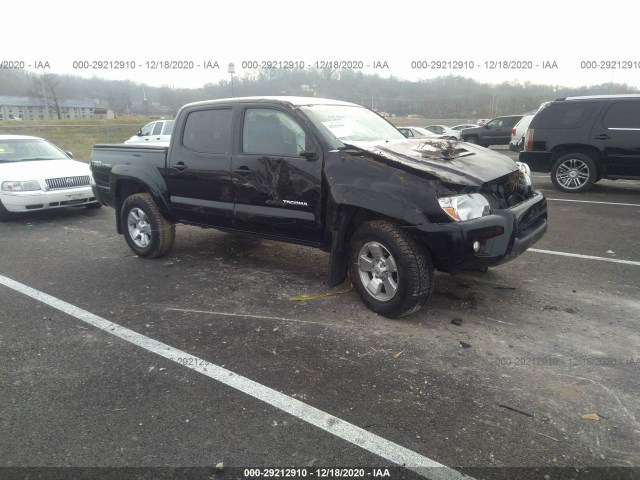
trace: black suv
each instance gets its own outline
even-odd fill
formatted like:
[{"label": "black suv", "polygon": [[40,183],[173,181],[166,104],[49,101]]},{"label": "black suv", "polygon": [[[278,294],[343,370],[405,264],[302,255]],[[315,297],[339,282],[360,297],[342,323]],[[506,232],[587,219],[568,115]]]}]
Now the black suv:
[{"label": "black suv", "polygon": [[600,96],[568,97],[555,100],[539,111],[533,119],[526,134],[524,149],[519,155],[519,160],[527,164],[534,172],[551,172],[551,179],[556,188],[565,192],[583,192],[600,179],[640,179],[640,95],[606,95]]},{"label": "black suv", "polygon": [[482,126],[462,130],[461,136],[465,142],[477,144],[482,146],[499,145],[506,145],[510,143],[512,128],[519,122],[523,115],[511,115],[509,116],[503,116],[494,118]]}]

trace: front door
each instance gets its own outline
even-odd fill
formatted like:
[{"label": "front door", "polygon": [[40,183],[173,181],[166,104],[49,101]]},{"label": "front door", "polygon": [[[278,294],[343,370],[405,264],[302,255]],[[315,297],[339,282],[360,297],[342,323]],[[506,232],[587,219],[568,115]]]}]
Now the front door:
[{"label": "front door", "polygon": [[305,157],[300,153],[311,149],[320,151],[312,137],[293,116],[284,111],[272,108],[246,106],[242,112],[238,152],[232,159],[232,169],[235,206],[234,213],[235,227],[241,230],[313,244],[320,242],[322,233],[321,198],[322,157]]}]

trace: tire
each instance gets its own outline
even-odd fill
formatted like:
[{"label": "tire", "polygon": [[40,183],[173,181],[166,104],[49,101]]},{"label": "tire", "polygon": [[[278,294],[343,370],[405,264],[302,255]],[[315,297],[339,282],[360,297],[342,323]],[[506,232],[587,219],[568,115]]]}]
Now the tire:
[{"label": "tire", "polygon": [[570,153],[560,157],[553,165],[551,169],[551,180],[555,187],[563,192],[574,193],[582,192],[588,190],[596,181],[598,177],[598,173],[596,165],[594,161],[589,155],[582,153]]},{"label": "tire", "polygon": [[102,204],[98,202],[94,202],[94,203],[87,204],[84,206],[85,208],[90,210],[94,209],[98,209],[102,207]]},{"label": "tire", "polygon": [[453,136],[449,137],[449,140],[452,141],[456,141],[458,140],[457,137]]},{"label": "tire", "polygon": [[432,294],[434,282],[434,269],[431,257],[424,246],[409,233],[392,223],[384,221],[373,221],[361,224],[351,238],[349,249],[349,274],[362,300],[372,311],[389,318],[396,318],[406,316],[420,309],[427,301]]},{"label": "tire", "polygon": [[471,144],[478,144],[478,142],[477,138],[473,136],[469,136],[464,138],[464,141]]},{"label": "tire", "polygon": [[128,196],[123,203],[120,218],[121,225],[125,239],[130,248],[140,257],[149,258],[155,258],[164,256],[171,250],[175,241],[175,224],[165,219],[152,198],[147,192]]}]

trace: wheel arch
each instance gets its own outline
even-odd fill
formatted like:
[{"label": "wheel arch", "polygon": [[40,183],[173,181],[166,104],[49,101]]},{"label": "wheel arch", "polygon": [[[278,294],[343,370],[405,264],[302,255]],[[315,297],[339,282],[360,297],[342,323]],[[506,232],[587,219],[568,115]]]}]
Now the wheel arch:
[{"label": "wheel arch", "polygon": [[552,149],[552,156],[549,165],[549,170],[557,160],[566,154],[575,153],[579,153],[587,155],[592,158],[598,170],[598,174],[600,174],[602,169],[600,152],[596,147],[582,144],[566,144],[557,146]]},{"label": "wheel arch", "polygon": [[[347,263],[349,246],[354,233],[362,223],[379,220],[395,224],[401,228],[419,224],[424,218],[417,207],[410,208],[406,203],[392,197],[385,198],[385,202],[379,202],[380,209],[373,209],[363,202],[353,198],[348,199],[343,196],[337,203],[334,198],[330,203],[327,216],[328,234],[327,242],[330,246],[330,257],[327,284],[332,287],[345,280],[347,273]],[[426,244],[424,249],[428,251]]]},{"label": "wheel arch", "polygon": [[168,189],[165,181],[156,169],[151,174],[146,170],[130,165],[118,165],[112,168],[110,179],[110,189],[113,193],[114,197],[114,205],[116,216],[117,230],[120,235],[122,231],[119,220],[123,202],[129,196],[139,193],[149,193],[164,217],[174,222],[176,221],[170,206]]}]

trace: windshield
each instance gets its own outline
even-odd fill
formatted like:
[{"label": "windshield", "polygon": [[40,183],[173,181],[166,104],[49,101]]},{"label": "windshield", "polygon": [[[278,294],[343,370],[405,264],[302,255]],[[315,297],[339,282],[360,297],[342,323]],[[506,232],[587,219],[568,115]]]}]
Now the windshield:
[{"label": "windshield", "polygon": [[50,143],[42,139],[0,139],[0,163],[5,163],[26,161],[49,160],[61,160],[70,158],[66,154]]},{"label": "windshield", "polygon": [[394,126],[372,111],[362,107],[356,106],[332,105],[313,105],[300,107],[335,148],[340,148],[351,141],[380,141],[406,138]]}]

